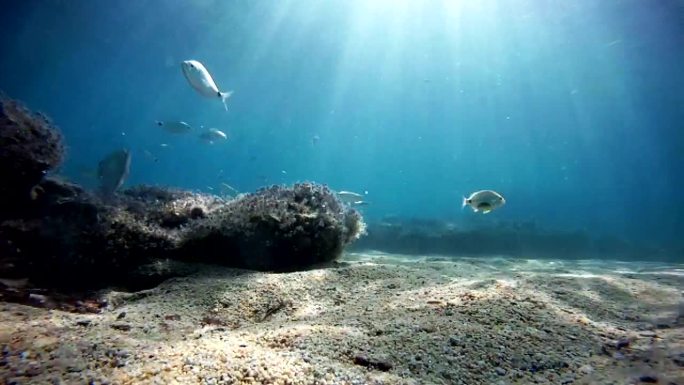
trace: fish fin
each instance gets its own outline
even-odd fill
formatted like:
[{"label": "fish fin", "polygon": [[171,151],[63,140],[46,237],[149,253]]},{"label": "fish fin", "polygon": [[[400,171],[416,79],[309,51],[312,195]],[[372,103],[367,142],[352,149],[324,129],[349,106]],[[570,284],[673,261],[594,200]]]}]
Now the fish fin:
[{"label": "fish fin", "polygon": [[227,101],[231,96],[233,92],[234,91],[229,91],[225,92],[219,92],[218,95],[221,99],[223,104],[226,111],[228,110],[227,105]]},{"label": "fish fin", "polygon": [[483,214],[487,214],[491,212],[493,210],[483,210],[482,212]]}]

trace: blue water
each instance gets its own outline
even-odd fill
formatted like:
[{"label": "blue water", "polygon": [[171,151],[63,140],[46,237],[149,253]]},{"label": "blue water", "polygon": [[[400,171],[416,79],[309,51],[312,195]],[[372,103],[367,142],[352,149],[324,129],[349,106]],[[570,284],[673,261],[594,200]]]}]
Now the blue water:
[{"label": "blue water", "polygon": [[[684,6],[677,0],[495,1],[313,0],[69,1],[45,0],[4,4],[0,20],[0,90],[51,116],[64,133],[69,146],[68,159],[61,172],[77,182],[92,186],[92,170],[105,153],[125,146],[133,151],[133,166],[127,186],[148,182],[216,193],[222,181],[246,193],[268,184],[311,180],[342,189],[368,193],[364,215],[370,222],[391,215],[442,219],[463,225],[485,223],[534,221],[541,227],[604,233],[673,250],[683,249],[684,219]],[[222,91],[235,90],[226,113],[219,100],[205,99],[192,90],[180,71],[181,60],[198,59],[209,69]],[[231,140],[209,147],[194,134],[174,136],[157,128],[154,120],[183,120],[194,126],[216,127],[227,132]],[[484,188],[500,191],[509,203],[486,217],[460,209],[461,196]]]}]

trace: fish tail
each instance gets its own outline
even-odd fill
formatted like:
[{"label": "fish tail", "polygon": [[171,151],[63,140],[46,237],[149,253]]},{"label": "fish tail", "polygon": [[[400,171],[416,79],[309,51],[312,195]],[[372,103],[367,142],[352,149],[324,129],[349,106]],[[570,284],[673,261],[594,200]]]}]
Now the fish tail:
[{"label": "fish tail", "polygon": [[233,92],[234,91],[229,91],[225,92],[219,92],[218,95],[221,99],[223,104],[226,111],[228,110],[227,105],[227,101],[231,96]]},{"label": "fish tail", "polygon": [[464,196],[462,200],[462,209],[466,207],[467,205],[467,198]]}]

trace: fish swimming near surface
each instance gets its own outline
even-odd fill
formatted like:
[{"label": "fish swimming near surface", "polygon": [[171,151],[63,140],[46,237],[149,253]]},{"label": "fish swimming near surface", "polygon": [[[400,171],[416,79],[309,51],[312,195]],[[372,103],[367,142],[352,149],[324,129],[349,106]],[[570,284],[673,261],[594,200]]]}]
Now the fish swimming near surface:
[{"label": "fish swimming near surface", "polygon": [[344,203],[353,204],[356,202],[358,202],[362,201],[363,195],[354,192],[348,191],[339,191],[336,193],[340,200],[344,202]]},{"label": "fish swimming near surface", "polygon": [[472,193],[468,198],[464,197],[463,196],[462,207],[470,206],[474,212],[481,212],[486,214],[504,205],[506,202],[502,195],[492,190],[483,190]]},{"label": "fish swimming near surface", "polygon": [[215,141],[222,140],[227,140],[228,138],[227,133],[226,135],[223,131],[213,128],[210,129],[200,134],[200,139],[205,142],[209,144],[214,144]]},{"label": "fish swimming near surface", "polygon": [[192,131],[192,127],[184,121],[156,121],[156,124],[161,127],[166,131],[175,134],[183,134]]},{"label": "fish swimming near surface", "polygon": [[127,178],[130,172],[131,158],[131,153],[126,149],[122,149],[111,153],[98,163],[98,178],[100,182],[100,191],[103,195],[107,196],[112,194],[121,187]]},{"label": "fish swimming near surface", "polygon": [[221,92],[210,74],[203,64],[195,60],[186,60],[181,63],[182,72],[189,83],[201,96],[215,98],[219,98],[222,102],[227,111],[227,99],[231,97],[233,91]]},{"label": "fish swimming near surface", "polygon": [[371,202],[360,200],[359,201],[355,201],[350,204],[354,207],[364,206],[368,206],[370,203]]}]

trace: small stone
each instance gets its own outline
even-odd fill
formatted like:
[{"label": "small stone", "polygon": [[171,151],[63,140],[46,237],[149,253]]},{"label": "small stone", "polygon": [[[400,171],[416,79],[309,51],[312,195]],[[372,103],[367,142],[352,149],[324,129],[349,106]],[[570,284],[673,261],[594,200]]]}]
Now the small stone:
[{"label": "small stone", "polygon": [[114,361],[114,366],[118,368],[119,368],[123,367],[127,365],[127,362],[123,359],[120,358],[116,358]]},{"label": "small stone", "polygon": [[630,345],[630,340],[627,338],[621,338],[616,342],[615,346],[617,350],[631,346]]},{"label": "small stone", "polygon": [[594,370],[594,368],[590,365],[584,365],[579,368],[579,372],[583,373],[584,374],[589,374],[593,372]]},{"label": "small stone", "polygon": [[672,357],[672,361],[677,365],[681,367],[684,367],[684,352],[682,352]]},{"label": "small stone", "polygon": [[34,361],[30,363],[29,364],[29,365],[25,372],[25,375],[31,377],[36,376],[42,373],[43,371],[43,366],[38,362]]},{"label": "small stone", "polygon": [[112,324],[111,327],[112,328],[116,330],[125,331],[130,331],[132,327],[131,326],[131,325],[123,323],[114,323],[116,324]]},{"label": "small stone", "polygon": [[47,347],[58,344],[59,342],[58,338],[49,336],[45,336],[37,338],[36,339],[33,343],[34,348],[39,349],[44,349]]},{"label": "small stone", "polygon": [[131,356],[131,352],[127,350],[123,349],[118,349],[114,351],[112,355],[119,358],[124,359],[128,358]]},{"label": "small stone", "polygon": [[120,320],[126,317],[126,312],[122,312],[120,313],[119,313],[116,319],[119,320]]},{"label": "small stone", "polygon": [[354,357],[354,364],[380,370],[385,372],[391,370],[393,366],[390,362],[378,358],[374,358],[361,354],[359,354]]},{"label": "small stone", "polygon": [[449,338],[449,344],[452,346],[457,346],[461,345],[461,341],[459,337],[457,337],[453,336]]},{"label": "small stone", "polygon": [[498,374],[500,376],[504,376],[506,374],[506,370],[500,367],[496,367],[495,370],[496,374]]},{"label": "small stone", "polygon": [[646,383],[657,383],[658,381],[658,380],[657,376],[653,375],[644,375],[639,377],[639,381]]},{"label": "small stone", "polygon": [[80,365],[83,365],[79,363],[75,363],[74,365],[70,365],[66,367],[67,372],[73,373],[77,373],[83,371],[84,368]]},{"label": "small stone", "polygon": [[77,326],[81,326],[86,327],[91,325],[92,321],[87,319],[82,319],[84,320],[78,320],[76,323]]},{"label": "small stone", "polygon": [[33,301],[34,302],[42,304],[46,302],[47,298],[46,296],[38,294],[32,293],[29,294],[29,299]]}]

